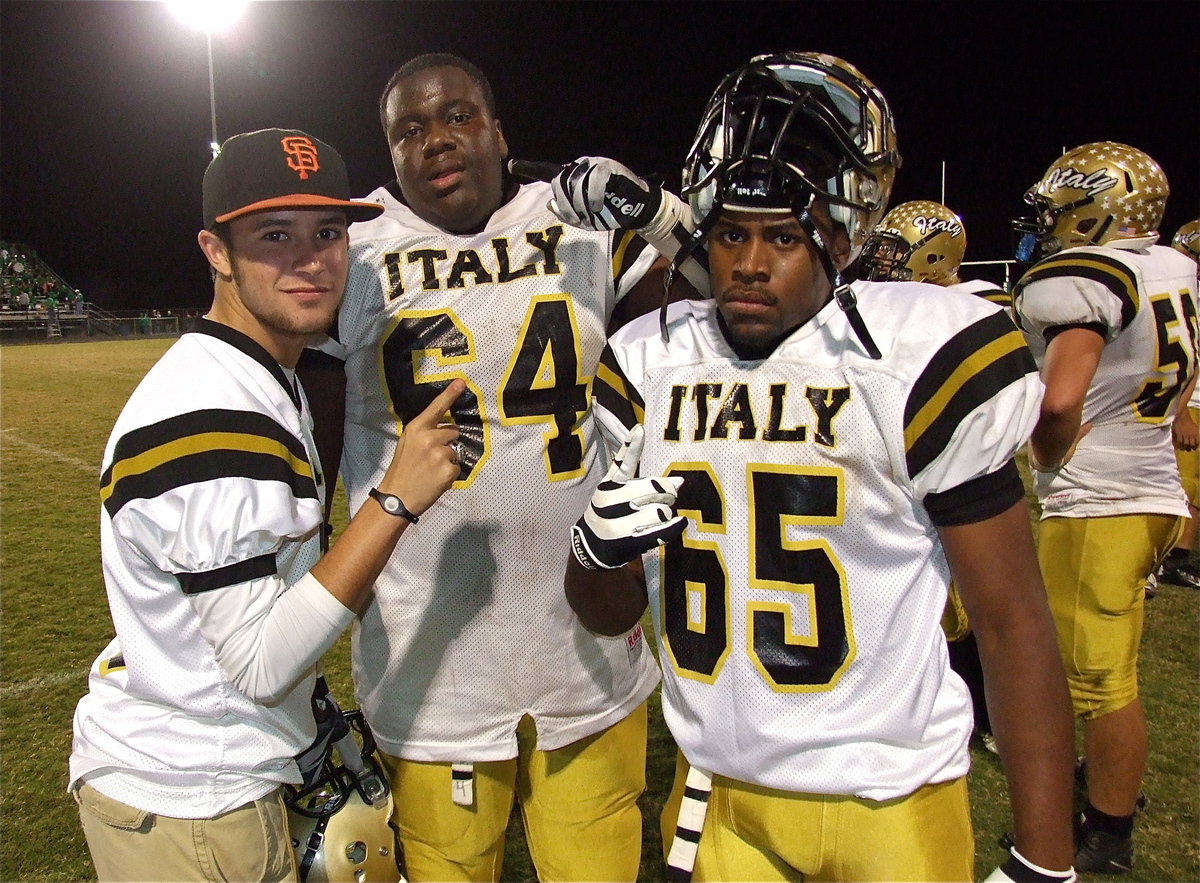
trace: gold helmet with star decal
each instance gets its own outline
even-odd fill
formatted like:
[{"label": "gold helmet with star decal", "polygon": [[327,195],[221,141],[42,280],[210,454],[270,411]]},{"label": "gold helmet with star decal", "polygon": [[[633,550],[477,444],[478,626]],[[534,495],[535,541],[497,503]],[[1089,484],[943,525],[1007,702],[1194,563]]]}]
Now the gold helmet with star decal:
[{"label": "gold helmet with star decal", "polygon": [[1200,263],[1200,218],[1182,225],[1175,234],[1171,242],[1172,247]]},{"label": "gold helmet with star decal", "polygon": [[900,204],[888,212],[866,241],[860,259],[866,279],[874,281],[891,280],[924,282],[944,286],[959,283],[958,270],[965,254],[966,237],[961,218],[946,206],[933,201],[917,200]]},{"label": "gold helmet with star decal", "polygon": [[1102,245],[1112,240],[1148,237],[1156,234],[1164,213],[1169,187],[1165,174],[1157,162],[1142,151],[1124,144],[1105,141],[1087,144],[1066,152],[1051,165],[1038,183],[1025,193],[1025,201],[1035,208],[1036,218],[1015,220],[1013,227],[1021,236],[1017,256],[1021,260],[1032,260],[1073,246]]}]

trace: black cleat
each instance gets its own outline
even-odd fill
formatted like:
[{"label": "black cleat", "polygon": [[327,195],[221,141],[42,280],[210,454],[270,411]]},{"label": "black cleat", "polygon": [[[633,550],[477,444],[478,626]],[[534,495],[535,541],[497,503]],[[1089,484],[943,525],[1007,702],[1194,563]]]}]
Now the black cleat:
[{"label": "black cleat", "polygon": [[1157,575],[1159,581],[1179,586],[1200,590],[1200,570],[1187,559],[1175,563],[1169,560],[1160,567]]},{"label": "black cleat", "polygon": [[1084,836],[1078,846],[1074,860],[1075,870],[1080,873],[1123,874],[1131,872],[1133,865],[1133,848],[1132,837],[1122,838],[1104,831],[1094,830]]}]

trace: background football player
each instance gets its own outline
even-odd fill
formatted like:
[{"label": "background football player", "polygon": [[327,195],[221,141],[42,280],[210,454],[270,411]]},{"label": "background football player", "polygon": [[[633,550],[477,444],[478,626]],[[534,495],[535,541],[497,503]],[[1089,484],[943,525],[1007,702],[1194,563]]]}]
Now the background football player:
[{"label": "background football player", "polygon": [[[584,231],[565,225],[548,211],[549,184],[515,184],[506,171],[507,146],[486,76],[464,58],[438,54],[415,57],[393,74],[380,99],[380,115],[398,180],[367,197],[386,209],[376,223],[355,226],[346,299],[328,352],[345,360],[346,376],[324,392],[324,407],[346,397],[343,474],[352,513],[377,504],[368,497],[400,429],[455,377],[465,378],[468,390],[448,415],[460,432],[461,473],[437,518],[422,522],[402,555],[391,558],[353,635],[353,671],[358,698],[389,768],[408,873],[415,880],[497,880],[514,794],[520,800],[531,857],[542,880],[634,880],[640,863],[647,720],[645,702],[660,676],[636,622],[616,639],[598,637],[579,625],[562,594],[561,536],[584,510],[605,463],[586,397],[613,315],[627,309],[630,317],[657,306],[664,290],[660,272],[647,272],[659,256],[631,231]],[[339,435],[342,422],[321,416]]]},{"label": "background football player", "polygon": [[[1200,590],[1200,570],[1192,559],[1200,513],[1200,427],[1200,393],[1197,389],[1197,375],[1193,375],[1178,401],[1172,430],[1180,476],[1188,501],[1189,518],[1185,522],[1180,537],[1157,572],[1157,578],[1165,582]],[[1200,263],[1200,220],[1194,220],[1180,226],[1172,240],[1172,247]]]},{"label": "background football player", "polygon": [[[1008,293],[987,280],[960,280],[960,267],[966,253],[967,237],[961,218],[943,204],[925,199],[903,203],[889,210],[867,239],[855,264],[855,276],[872,281],[905,281],[926,282],[956,291],[979,296],[1005,307],[1011,305]],[[982,668],[975,639],[956,587],[951,584],[942,623],[949,645],[951,665],[967,684],[971,692],[976,731],[989,751],[997,750],[987,712]]]},{"label": "background football player", "polygon": [[[1034,424],[1042,391],[1033,360],[1009,317],[995,305],[930,286],[842,282],[841,274],[882,215],[899,160],[891,115],[883,96],[851,64],[820,53],[786,53],[756,58],[724,79],[709,103],[683,173],[695,228],[706,244],[712,299],[671,304],[662,323],[653,314],[633,321],[610,339],[594,387],[596,413],[609,440],[624,445],[574,531],[565,591],[584,622],[602,633],[620,634],[650,606],[661,649],[664,716],[683,754],[667,820],[685,830],[670,861],[704,879],[971,879],[974,850],[966,786],[971,709],[966,687],[949,668],[940,619],[952,574],[976,628],[1017,828],[1017,847],[996,879],[1070,879],[1071,723],[1066,689],[1035,555],[1023,489],[1013,458]],[[566,218],[586,217],[589,194],[576,167],[556,181],[556,203]],[[611,179],[631,175],[607,161],[580,160]],[[620,567],[643,553],[645,576]],[[703,815],[705,782],[711,786],[710,810]]]},{"label": "background football player", "polygon": [[1181,391],[1196,367],[1196,265],[1177,251],[1155,244],[1169,191],[1166,177],[1156,161],[1138,149],[1112,141],[1076,147],[1055,160],[1025,196],[1037,218],[1013,222],[1022,239],[1018,257],[1040,257],[1014,287],[1014,313],[1039,364],[1046,393],[1028,451],[1042,510],[1038,550],[1077,717],[1082,719],[1088,802],[1080,820],[1075,865],[1081,871],[1121,873],[1133,866],[1132,826],[1147,756],[1147,729],[1137,685],[1138,648],[1143,624],[1144,581],[1172,547],[1188,512],[1172,445],[1171,425]]},{"label": "background football player", "polygon": [[917,200],[900,204],[889,211],[868,238],[857,261],[860,277],[874,281],[892,280],[925,282],[980,296],[1003,306],[1009,306],[1010,298],[1003,289],[986,280],[961,280],[960,269],[967,247],[966,230],[960,217],[944,204],[926,200]]}]

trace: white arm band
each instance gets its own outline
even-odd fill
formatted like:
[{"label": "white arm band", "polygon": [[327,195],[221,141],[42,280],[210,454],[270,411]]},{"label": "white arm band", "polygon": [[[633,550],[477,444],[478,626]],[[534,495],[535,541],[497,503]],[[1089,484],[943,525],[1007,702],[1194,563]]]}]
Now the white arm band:
[{"label": "white arm band", "polygon": [[354,619],[354,613],[343,605],[311,574],[306,574],[288,589],[275,576],[267,577],[189,596],[200,619],[200,631],[214,648],[217,661],[232,683],[247,696],[266,705],[278,704],[300,678],[311,671],[321,657]]}]

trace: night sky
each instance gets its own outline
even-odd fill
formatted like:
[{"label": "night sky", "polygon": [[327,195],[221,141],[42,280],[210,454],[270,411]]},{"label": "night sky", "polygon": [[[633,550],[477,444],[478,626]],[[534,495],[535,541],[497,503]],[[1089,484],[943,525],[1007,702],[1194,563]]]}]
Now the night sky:
[{"label": "night sky", "polygon": [[[943,160],[947,163],[945,202],[962,216],[968,235],[967,261],[1011,257],[1010,219],[1027,211],[1020,197],[1064,148],[1095,140],[1125,141],[1162,163],[1173,190],[1162,229],[1166,236],[1200,214],[1200,6],[1190,0],[947,2],[588,2],[288,2],[254,2],[231,32],[213,37],[218,137],[269,126],[301,128],[336,146],[346,159],[358,196],[394,177],[376,112],[379,93],[393,70],[416,53],[450,50],[476,62],[492,79],[505,136],[514,156],[563,162],[583,154],[608,154],[645,173],[659,173],[676,192],[682,160],[707,98],[722,76],[757,53],[791,49],[831,52],[856,64],[886,95],[895,114],[904,163],[890,202],[940,198]],[[0,238],[27,243],[90,299],[110,309],[208,306],[212,287],[194,236],[201,223],[200,181],[211,152],[208,75],[204,34],[187,29],[159,2],[5,2],[0,3]]]}]

